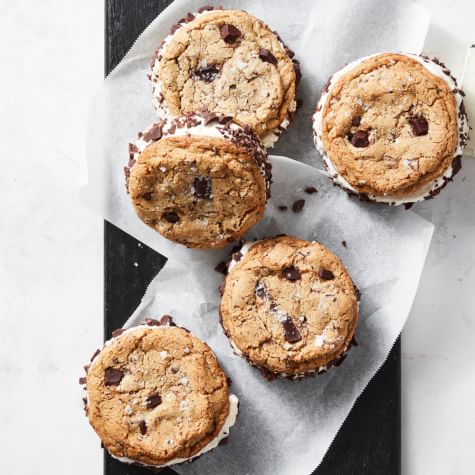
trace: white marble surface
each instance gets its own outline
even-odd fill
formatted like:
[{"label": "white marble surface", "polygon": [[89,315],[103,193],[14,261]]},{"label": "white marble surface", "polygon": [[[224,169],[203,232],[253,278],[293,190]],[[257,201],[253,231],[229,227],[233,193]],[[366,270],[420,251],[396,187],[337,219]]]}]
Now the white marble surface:
[{"label": "white marble surface", "polygon": [[[34,473],[53,475],[100,474],[102,462],[100,443],[83,418],[77,377],[85,360],[102,339],[102,221],[79,204],[75,191],[78,170],[84,156],[84,129],[88,101],[103,75],[103,1],[25,0],[15,2],[0,0],[0,78],[1,142],[2,148],[0,182],[2,189],[0,247],[0,448],[0,474],[30,475]],[[455,183],[437,199],[414,208],[438,226],[414,307],[403,337],[403,474],[462,475],[474,473],[472,454],[475,436],[474,376],[475,348],[473,344],[475,295],[475,161],[467,160]],[[433,13],[433,24],[427,40],[426,52],[439,54],[457,72],[461,71],[466,44],[474,42],[475,12],[472,0],[421,0]]]}]

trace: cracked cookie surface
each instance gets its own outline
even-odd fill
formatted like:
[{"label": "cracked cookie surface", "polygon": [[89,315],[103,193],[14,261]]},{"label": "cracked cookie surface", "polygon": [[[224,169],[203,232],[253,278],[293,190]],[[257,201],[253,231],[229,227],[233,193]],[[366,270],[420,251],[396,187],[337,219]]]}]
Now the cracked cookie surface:
[{"label": "cracked cookie surface", "polygon": [[[137,157],[129,171],[128,188],[132,202],[139,217],[166,238],[190,247],[201,248],[222,247],[239,238],[263,217],[267,200],[270,181],[270,163],[264,150],[255,135],[235,125],[203,124],[203,118],[193,116],[191,125],[177,128],[180,118],[168,122],[168,129],[163,126],[163,134],[171,128],[173,134],[160,136],[158,140],[149,144],[140,154],[134,152]],[[207,132],[216,136],[206,136]],[[184,135],[173,135],[179,132]],[[192,120],[188,117],[182,120]],[[148,137],[146,132],[142,137]]]},{"label": "cracked cookie surface", "polygon": [[263,139],[265,146],[271,146],[280,133],[279,129],[287,126],[296,108],[295,95],[297,79],[296,65],[291,58],[293,54],[282,43],[276,34],[261,21],[245,12],[232,10],[216,10],[199,14],[190,22],[181,24],[160,49],[152,64],[152,78],[154,103],[159,113],[176,116],[195,112],[202,108],[232,117],[240,124],[249,126]]},{"label": "cracked cookie surface", "polygon": [[407,55],[391,53],[382,53],[362,61],[332,84],[322,110],[322,121],[321,140],[324,151],[340,175],[359,193],[377,196],[391,195],[397,198],[412,195],[443,175],[451,166],[458,146],[459,136],[455,95],[444,79],[433,74],[419,61]]},{"label": "cracked cookie surface", "polygon": [[306,241],[288,236],[284,236],[257,242],[249,247],[241,258],[232,265],[225,282],[220,308],[222,325],[234,348],[257,367],[292,378],[321,371],[344,354],[351,344],[358,316],[358,299],[352,280],[340,260],[320,243]]},{"label": "cracked cookie surface", "polygon": [[105,447],[113,456],[148,465],[163,465],[171,461],[192,457],[218,436],[229,413],[228,385],[226,377],[209,347],[182,328],[176,327],[156,327],[138,326],[111,340],[94,359],[87,373],[86,387],[88,396],[87,411],[90,422],[101,439]]}]

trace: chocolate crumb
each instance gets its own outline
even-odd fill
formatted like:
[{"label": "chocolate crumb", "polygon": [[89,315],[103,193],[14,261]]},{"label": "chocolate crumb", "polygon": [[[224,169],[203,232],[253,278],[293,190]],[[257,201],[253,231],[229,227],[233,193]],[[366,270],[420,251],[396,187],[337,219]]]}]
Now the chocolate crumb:
[{"label": "chocolate crumb", "polygon": [[321,266],[318,272],[318,275],[321,279],[326,280],[330,280],[334,279],[334,275],[332,271],[329,270],[322,267]]},{"label": "chocolate crumb", "polygon": [[344,240],[342,240],[341,243],[343,246],[343,247],[347,248],[347,242]]},{"label": "chocolate crumb", "polygon": [[120,370],[112,368],[106,368],[105,371],[105,385],[108,386],[115,386],[119,385],[123,377],[124,373]]},{"label": "chocolate crumb", "polygon": [[304,191],[306,192],[304,193],[311,194],[316,193],[318,190],[314,187],[312,186],[308,186],[310,187],[306,187]]},{"label": "chocolate crumb", "polygon": [[146,325],[151,326],[160,326],[160,322],[158,320],[149,318],[146,318],[145,321]]},{"label": "chocolate crumb", "polygon": [[301,274],[299,270],[295,267],[294,266],[290,266],[283,269],[283,274],[286,279],[290,281],[296,281],[301,279]]},{"label": "chocolate crumb", "polygon": [[262,61],[267,62],[276,66],[278,62],[277,59],[268,49],[264,48],[260,48],[259,51],[259,57],[260,57]]},{"label": "chocolate crumb", "polygon": [[163,315],[160,320],[159,322],[160,326],[175,326],[175,325],[171,316],[169,315]]},{"label": "chocolate crumb", "polygon": [[233,25],[229,24],[224,24],[220,29],[220,30],[221,37],[226,43],[231,44],[235,43],[237,39],[239,39],[242,35],[241,31]]},{"label": "chocolate crumb", "polygon": [[147,431],[147,426],[145,420],[141,419],[139,423],[139,428],[141,435],[145,435]]},{"label": "chocolate crumb", "polygon": [[159,140],[162,136],[162,123],[155,123],[151,128],[151,129],[146,132],[143,136],[144,141],[148,142],[155,141]]},{"label": "chocolate crumb", "polygon": [[278,206],[278,209],[281,211],[287,211],[288,209],[288,207],[284,205],[280,205],[282,206]]},{"label": "chocolate crumb", "polygon": [[167,212],[163,213],[162,218],[171,223],[174,224],[180,221],[180,217],[179,216],[176,212],[172,211]]},{"label": "chocolate crumb", "polygon": [[225,275],[228,273],[228,269],[227,265],[224,261],[220,261],[215,267],[214,270],[224,275]]},{"label": "chocolate crumb", "polygon": [[147,397],[146,401],[146,405],[147,409],[152,409],[156,407],[161,404],[162,400],[161,396],[157,393],[154,393]]},{"label": "chocolate crumb", "polygon": [[292,206],[292,211],[295,213],[300,213],[303,209],[305,204],[305,200],[304,199],[300,199],[300,200],[295,201],[293,205]]},{"label": "chocolate crumb", "polygon": [[79,380],[79,384],[82,385],[86,384],[87,380],[86,377],[80,377]]}]

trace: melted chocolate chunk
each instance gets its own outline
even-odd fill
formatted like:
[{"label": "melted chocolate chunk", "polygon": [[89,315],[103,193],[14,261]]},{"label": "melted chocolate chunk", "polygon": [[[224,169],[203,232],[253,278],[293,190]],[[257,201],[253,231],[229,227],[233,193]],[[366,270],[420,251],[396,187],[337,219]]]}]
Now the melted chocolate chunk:
[{"label": "melted chocolate chunk", "polygon": [[152,198],[152,193],[148,192],[142,195],[142,198],[146,201],[150,201]]},{"label": "melted chocolate chunk", "polygon": [[428,123],[426,119],[422,116],[416,116],[408,119],[409,124],[411,125],[412,131],[415,136],[422,136],[427,134],[428,132]]},{"label": "melted chocolate chunk", "polygon": [[292,211],[295,213],[300,213],[303,209],[305,204],[305,200],[303,199],[302,199],[294,202],[292,206]]},{"label": "melted chocolate chunk", "polygon": [[212,199],[212,189],[211,178],[207,177],[197,177],[193,182],[193,188],[192,186],[194,196],[201,199]]},{"label": "melted chocolate chunk", "polygon": [[157,393],[154,393],[147,397],[146,401],[146,405],[147,409],[152,409],[156,407],[161,404],[162,400],[161,396]]},{"label": "melted chocolate chunk", "polygon": [[139,428],[141,435],[145,435],[147,431],[147,426],[145,420],[141,419],[139,423]]},{"label": "melted chocolate chunk", "polygon": [[259,51],[259,56],[262,61],[267,62],[276,66],[278,62],[277,59],[268,49],[264,48],[260,48]]},{"label": "melted chocolate chunk", "polygon": [[227,275],[228,271],[228,269],[227,265],[224,261],[220,261],[215,267],[214,270],[224,275]]},{"label": "melted chocolate chunk", "polygon": [[359,148],[363,148],[368,146],[369,144],[369,140],[368,131],[364,130],[358,130],[353,134],[349,134],[349,136],[351,135],[350,141],[353,146]]},{"label": "melted chocolate chunk", "polygon": [[176,212],[172,211],[167,212],[163,213],[162,218],[171,223],[174,224],[180,221],[180,217],[179,216]]},{"label": "melted chocolate chunk", "polygon": [[308,194],[312,194],[317,192],[318,191],[315,187],[311,186],[310,187],[306,187],[304,191]]},{"label": "melted chocolate chunk", "polygon": [[294,266],[291,266],[284,268],[283,273],[284,276],[287,280],[292,281],[296,281],[301,279],[301,274],[299,270],[295,267]]},{"label": "melted chocolate chunk", "polygon": [[318,272],[318,275],[321,279],[326,280],[330,280],[334,279],[334,275],[332,271],[329,270],[322,267],[321,266]]},{"label": "melted chocolate chunk", "polygon": [[219,74],[219,70],[216,66],[210,66],[205,68],[199,69],[194,71],[194,76],[203,81],[209,83],[215,80],[218,74]]},{"label": "melted chocolate chunk", "polygon": [[226,43],[231,44],[235,43],[237,39],[239,39],[242,35],[242,34],[239,29],[234,26],[230,24],[224,24],[220,29],[221,38],[222,38]]},{"label": "melted chocolate chunk", "polygon": [[126,329],[120,328],[118,329],[117,329],[113,331],[112,332],[112,337],[117,337],[121,335],[125,330]]},{"label": "melted chocolate chunk", "polygon": [[284,337],[288,343],[294,343],[300,341],[302,338],[299,331],[298,330],[290,318],[285,319],[282,323],[284,330]]},{"label": "melted chocolate chunk", "polygon": [[124,373],[120,370],[112,368],[106,368],[105,373],[105,385],[108,386],[115,386],[119,385],[123,377]]},{"label": "melted chocolate chunk", "polygon": [[361,118],[360,116],[356,116],[352,118],[351,124],[354,126],[359,126],[361,122]]}]

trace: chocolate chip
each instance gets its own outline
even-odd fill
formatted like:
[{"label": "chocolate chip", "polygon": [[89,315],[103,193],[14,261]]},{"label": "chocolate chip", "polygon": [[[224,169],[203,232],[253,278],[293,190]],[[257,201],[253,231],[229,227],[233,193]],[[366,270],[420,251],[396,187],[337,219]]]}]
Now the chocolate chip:
[{"label": "chocolate chip", "polygon": [[105,385],[108,386],[115,386],[119,385],[123,377],[124,373],[120,370],[112,368],[106,368],[105,373]]},{"label": "chocolate chip", "polygon": [[301,274],[299,270],[295,267],[294,266],[290,266],[283,269],[283,274],[286,279],[290,281],[296,281],[300,279],[301,278]]},{"label": "chocolate chip", "polygon": [[173,211],[169,211],[171,212],[167,212],[163,213],[162,218],[171,223],[174,224],[180,221],[180,219],[179,215],[175,212]]},{"label": "chocolate chip", "polygon": [[207,177],[197,177],[193,182],[192,192],[197,198],[204,199],[212,199],[212,189],[211,178]]},{"label": "chocolate chip", "polygon": [[235,43],[237,39],[239,39],[242,35],[242,34],[239,29],[238,29],[234,26],[230,24],[224,24],[220,29],[221,38],[226,42],[226,43],[231,44]]},{"label": "chocolate chip", "polygon": [[303,199],[302,199],[294,202],[292,206],[292,211],[295,213],[300,213],[303,209],[305,204],[305,200]]},{"label": "chocolate chip", "polygon": [[298,330],[290,318],[285,319],[282,323],[284,330],[284,337],[288,343],[294,343],[300,341],[302,338]]},{"label": "chocolate chip", "polygon": [[264,48],[260,48],[259,51],[259,57],[260,57],[262,61],[267,62],[276,66],[278,62],[276,58],[268,49]]},{"label": "chocolate chip", "polygon": [[115,329],[117,330],[112,331],[112,335],[113,337],[117,337],[121,335],[125,330],[126,329],[121,328],[119,329]]},{"label": "chocolate chip", "polygon": [[213,6],[207,5],[202,7],[197,10],[198,13],[203,13],[204,11],[213,10],[214,8]]},{"label": "chocolate chip", "polygon": [[404,209],[407,210],[411,209],[413,207],[414,203],[412,202],[410,203],[405,203],[404,205]]},{"label": "chocolate chip", "polygon": [[341,240],[341,244],[343,245],[343,247],[347,248],[347,243],[344,239],[342,242]]},{"label": "chocolate chip", "polygon": [[237,262],[239,262],[243,256],[241,252],[236,252],[232,254],[232,259]]},{"label": "chocolate chip", "polygon": [[161,396],[157,393],[154,393],[147,397],[146,401],[146,405],[147,409],[152,409],[161,404],[162,400]]},{"label": "chocolate chip", "polygon": [[205,110],[205,111],[199,113],[201,114],[204,119],[203,123],[206,125],[213,121],[214,120],[218,117],[216,113]]},{"label": "chocolate chip", "polygon": [[224,275],[225,275],[228,273],[228,269],[227,265],[224,261],[220,261],[215,267],[214,270]]},{"label": "chocolate chip", "polygon": [[422,116],[415,116],[409,118],[408,121],[411,126],[413,134],[416,136],[422,136],[427,134],[428,132],[428,123],[426,119]]},{"label": "chocolate chip", "polygon": [[159,140],[162,136],[162,123],[157,123],[152,126],[151,129],[146,132],[143,136],[143,138],[146,142],[155,141]]},{"label": "chocolate chip", "polygon": [[146,317],[145,322],[148,326],[160,326],[160,322],[158,320],[149,318],[147,318]]},{"label": "chocolate chip", "polygon": [[152,193],[148,192],[149,193],[144,193],[142,196],[142,198],[146,201],[150,201],[152,198]]},{"label": "chocolate chip", "polygon": [[79,384],[82,385],[86,384],[87,380],[86,377],[80,377],[79,380]]},{"label": "chocolate chip", "polygon": [[90,359],[91,362],[100,354],[101,350],[97,349],[94,353]]},{"label": "chocolate chip", "polygon": [[281,211],[285,211],[289,208],[287,206],[283,205],[279,206],[278,205],[278,209]]},{"label": "chocolate chip", "polygon": [[194,74],[198,79],[208,83],[214,81],[217,76],[219,72],[219,69],[214,66],[204,68],[200,69],[194,71]]},{"label": "chocolate chip", "polygon": [[351,346],[359,346],[356,339],[354,335],[353,336],[351,340],[350,345]]},{"label": "chocolate chip", "polygon": [[354,126],[359,126],[361,122],[361,118],[360,116],[356,116],[352,118],[351,124]]},{"label": "chocolate chip", "polygon": [[139,423],[139,428],[141,435],[145,435],[147,431],[147,426],[145,420],[141,419]]},{"label": "chocolate chip", "polygon": [[361,148],[367,147],[369,145],[368,132],[369,131],[363,130],[359,130],[352,134],[351,135],[351,140],[350,138],[351,143],[354,147]]},{"label": "chocolate chip", "polygon": [[318,275],[321,279],[326,280],[330,280],[334,279],[334,275],[332,271],[329,270],[322,267],[321,266],[318,272]]},{"label": "chocolate chip", "polygon": [[308,194],[312,194],[317,192],[318,191],[315,187],[311,186],[310,187],[306,187],[304,191]]}]

